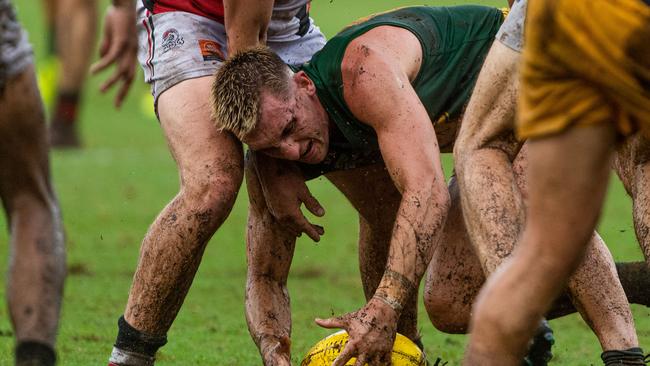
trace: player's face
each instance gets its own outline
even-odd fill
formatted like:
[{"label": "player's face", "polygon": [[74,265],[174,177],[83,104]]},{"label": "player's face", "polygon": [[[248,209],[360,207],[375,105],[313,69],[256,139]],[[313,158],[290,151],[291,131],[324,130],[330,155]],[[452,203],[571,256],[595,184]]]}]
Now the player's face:
[{"label": "player's face", "polygon": [[261,113],[258,125],[241,140],[248,145],[251,150],[260,152],[276,158],[314,164],[321,162],[327,154],[329,141],[328,118],[320,103],[310,80],[304,80],[305,76],[296,74],[292,79],[292,86],[288,98],[277,97],[267,92],[262,92],[261,103]]}]

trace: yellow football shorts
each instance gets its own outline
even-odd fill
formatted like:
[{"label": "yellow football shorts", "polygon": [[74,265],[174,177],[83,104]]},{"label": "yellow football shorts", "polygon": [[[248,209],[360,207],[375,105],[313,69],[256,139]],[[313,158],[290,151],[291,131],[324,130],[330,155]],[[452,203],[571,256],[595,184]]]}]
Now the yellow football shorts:
[{"label": "yellow football shorts", "polygon": [[640,131],[650,138],[650,7],[641,0],[529,0],[528,8],[522,71],[519,119],[517,123],[517,133],[520,138],[534,138],[559,133],[574,125],[587,125],[599,123],[614,123],[619,133],[624,136]]}]

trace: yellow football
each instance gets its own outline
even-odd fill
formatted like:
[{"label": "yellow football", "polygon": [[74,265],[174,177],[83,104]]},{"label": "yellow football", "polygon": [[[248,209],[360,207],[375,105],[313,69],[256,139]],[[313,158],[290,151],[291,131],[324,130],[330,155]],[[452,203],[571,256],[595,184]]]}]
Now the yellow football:
[{"label": "yellow football", "polygon": [[[301,366],[330,366],[343,349],[348,340],[348,335],[346,331],[339,331],[321,340],[307,352],[301,363]],[[410,339],[397,333],[392,352],[391,359],[393,366],[426,366],[426,360],[424,353]],[[353,358],[346,363],[346,366],[353,366],[357,359]]]}]

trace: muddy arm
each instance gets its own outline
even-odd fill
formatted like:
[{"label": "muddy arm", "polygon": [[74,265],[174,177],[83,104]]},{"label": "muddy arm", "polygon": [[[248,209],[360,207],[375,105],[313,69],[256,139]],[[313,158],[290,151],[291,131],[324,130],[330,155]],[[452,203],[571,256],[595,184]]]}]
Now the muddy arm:
[{"label": "muddy arm", "polygon": [[254,169],[247,167],[247,185],[250,199],[248,228],[247,233],[247,259],[248,263],[246,297],[246,318],[250,334],[255,342],[266,365],[290,365],[290,344],[291,320],[289,294],[286,284],[295,246],[295,237],[278,224],[268,210]]}]

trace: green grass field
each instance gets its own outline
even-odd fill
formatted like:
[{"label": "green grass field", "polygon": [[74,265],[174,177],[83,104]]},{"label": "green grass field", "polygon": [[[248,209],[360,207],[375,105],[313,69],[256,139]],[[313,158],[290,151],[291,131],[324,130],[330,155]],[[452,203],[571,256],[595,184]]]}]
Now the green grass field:
[{"label": "green grass field", "polygon": [[[67,279],[58,346],[60,365],[105,365],[117,332],[116,322],[124,308],[142,237],[158,212],[177,191],[178,176],[157,122],[149,113],[143,113],[142,100],[147,90],[140,75],[125,106],[119,112],[112,109],[112,95],[99,95],[97,87],[102,78],[91,78],[86,89],[84,106],[81,115],[84,149],[80,151],[53,152],[52,157],[53,176],[61,203],[68,240],[67,244],[69,275]],[[247,200],[243,190],[231,215],[211,241],[188,297],[168,336],[170,341],[159,353],[159,365],[261,365],[257,351],[248,334],[244,317],[245,255],[244,234]],[[326,181],[321,179],[309,184],[329,213],[317,221],[326,227],[327,233],[318,245],[303,237],[298,243],[289,281],[293,311],[293,360],[296,365],[311,345],[332,331],[315,326],[312,319],[355,310],[364,304],[357,266],[357,231],[355,214],[343,197]],[[618,182],[613,179],[601,227],[601,234],[610,245],[617,260],[642,260],[631,223],[631,203]],[[600,365],[600,348],[596,338],[577,315],[552,322],[557,339],[554,365]],[[347,23],[361,16],[403,5],[469,3],[461,1],[315,0],[312,14],[328,37]],[[434,329],[421,308],[420,323],[427,352],[433,360],[438,355],[451,365],[459,365],[465,344],[465,336],[442,334]],[[29,32],[39,62],[43,60],[46,41],[41,2],[34,0],[15,0],[20,18]],[[0,308],[0,365],[11,365],[13,338],[6,307]],[[648,308],[635,306],[634,312],[642,345],[650,349],[650,321]],[[6,273],[7,235],[4,229],[0,235],[0,272]],[[494,0],[481,3],[502,6],[506,0]],[[100,8],[102,13],[107,1],[102,1]],[[450,157],[445,157],[449,173]]]}]

